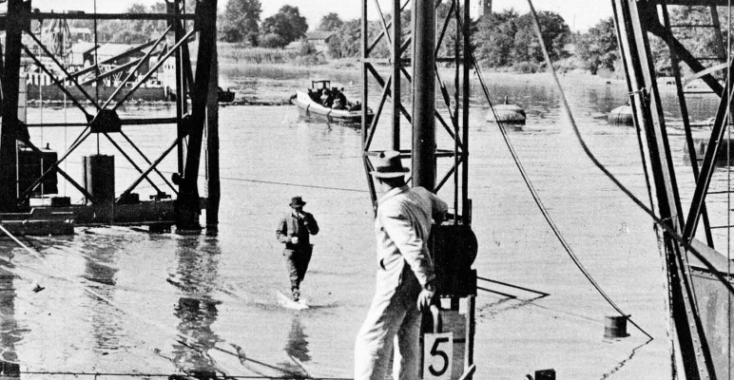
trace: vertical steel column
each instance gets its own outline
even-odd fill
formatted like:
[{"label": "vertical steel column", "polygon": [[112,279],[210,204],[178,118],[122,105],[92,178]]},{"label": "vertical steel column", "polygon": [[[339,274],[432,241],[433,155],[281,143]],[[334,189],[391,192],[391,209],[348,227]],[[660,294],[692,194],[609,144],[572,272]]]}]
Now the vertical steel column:
[{"label": "vertical steel column", "polygon": [[5,65],[2,75],[2,128],[0,135],[0,211],[17,211],[16,201],[18,196],[17,189],[17,170],[16,141],[18,134],[18,104],[19,78],[22,40],[21,40],[23,27],[26,21],[25,13],[22,0],[8,0],[7,5],[6,30]]},{"label": "vertical steel column", "polygon": [[211,70],[212,57],[216,40],[216,24],[217,0],[211,0],[206,2],[199,2],[196,11],[196,26],[199,32],[199,49],[197,59],[196,75],[192,92],[192,108],[187,152],[185,160],[184,172],[177,201],[177,227],[185,229],[200,229],[198,218],[200,213],[198,181],[204,126],[206,119],[206,110]]},{"label": "vertical steel column", "polygon": [[401,7],[400,0],[393,0],[392,19],[392,92],[392,150],[400,151],[400,126],[401,84],[401,68],[402,64],[401,59]]},{"label": "vertical steel column", "polygon": [[[633,100],[638,124],[644,128],[658,202],[659,219],[665,220],[671,229],[680,234],[683,228],[682,211],[659,94],[657,88],[647,33],[656,23],[656,10],[654,5],[633,0],[614,0],[615,15],[619,33],[620,51],[625,62],[630,92],[636,95]],[[701,323],[692,298],[693,294],[689,281],[685,259],[684,249],[667,231],[664,235],[666,253],[665,262],[670,290],[669,301],[684,367],[685,378],[689,380],[704,379],[716,379],[712,366],[711,357]]]},{"label": "vertical steel column", "polygon": [[[462,153],[463,157],[462,166],[462,208],[461,212],[463,225],[469,225],[471,222],[471,210],[468,195],[469,169],[469,139],[470,75],[472,61],[471,44],[471,36],[468,30],[463,30],[463,48],[462,53],[463,75],[462,100],[462,136],[463,146]],[[471,22],[470,13],[469,0],[464,0],[464,13],[462,26],[468,29]]]},{"label": "vertical steel column", "polygon": [[216,44],[214,44],[212,53],[210,77],[209,82],[209,92],[207,102],[207,127],[206,131],[207,141],[207,153],[206,157],[207,173],[207,184],[208,190],[206,214],[206,226],[209,231],[216,231],[218,228],[218,214],[220,203],[221,194],[220,181],[220,158],[219,153],[220,143],[219,139],[218,86],[218,54]]},{"label": "vertical steel column", "polygon": [[[185,89],[186,85],[182,70],[183,59],[182,54],[183,50],[181,48],[174,53],[175,61],[176,105],[177,129],[177,134],[179,143],[177,147],[178,169],[178,173],[183,174],[185,158],[186,154],[184,140],[186,128],[182,119],[185,113],[185,106],[187,101]],[[184,35],[182,28],[182,23],[178,19],[174,19],[174,39],[176,43],[182,39]],[[181,14],[181,0],[174,0],[172,4],[173,10],[173,14],[177,16]]]},{"label": "vertical steel column", "polygon": [[412,186],[421,186],[431,191],[434,189],[436,175],[435,152],[436,147],[435,128],[435,19],[435,1],[423,0],[415,0],[413,8],[413,25],[414,47],[412,60],[414,69],[413,74],[414,95],[413,104],[413,116],[412,165],[413,171]]},{"label": "vertical steel column", "polygon": [[361,40],[362,64],[362,90],[361,94],[362,108],[362,118],[361,122],[362,132],[362,152],[365,152],[368,135],[368,130],[369,126],[367,117],[368,95],[368,67],[369,63],[367,61],[369,56],[368,47],[368,11],[367,0],[362,0]]}]

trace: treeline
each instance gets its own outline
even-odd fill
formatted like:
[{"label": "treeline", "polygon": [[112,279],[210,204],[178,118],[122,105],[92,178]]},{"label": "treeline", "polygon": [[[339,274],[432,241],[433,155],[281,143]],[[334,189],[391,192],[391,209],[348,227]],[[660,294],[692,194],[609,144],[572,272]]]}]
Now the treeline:
[{"label": "treeline", "polygon": [[[481,17],[469,25],[472,53],[483,66],[525,72],[534,72],[542,69],[544,60],[530,14],[520,14],[511,9]],[[305,39],[309,25],[296,6],[285,5],[274,15],[261,20],[262,5],[260,0],[228,0],[218,20],[218,37],[220,41],[234,43],[241,48],[281,49],[295,41],[302,41],[295,56],[315,55],[316,51]],[[572,33],[564,19],[557,12],[538,12],[544,41],[554,62],[568,69],[585,69],[594,74],[601,70],[614,71],[619,60],[618,43],[612,17],[602,20],[585,33]],[[315,29],[328,36],[328,55],[332,58],[360,57],[361,51],[361,20],[342,20],[335,12],[324,15]],[[163,32],[166,27],[165,22],[137,21],[99,21],[97,27],[102,42],[142,43]],[[723,55],[724,48],[710,28],[695,28],[681,33],[677,37],[693,56],[706,57]],[[687,7],[677,7],[670,10],[671,24],[711,24],[710,10]],[[667,46],[660,38],[650,38],[657,72],[663,75],[672,73]],[[453,57],[457,37],[456,21],[452,16],[447,23],[440,54]],[[164,2],[151,6],[133,4],[127,11],[134,13],[163,13],[167,10]],[[390,47],[384,37],[371,52],[372,57],[390,57]],[[370,22],[368,41],[374,41],[383,29],[382,20]],[[442,3],[437,10],[439,30],[443,29],[450,7]],[[401,13],[404,40],[410,35],[411,11]],[[92,21],[79,21],[75,26],[93,27]],[[196,0],[186,0],[187,9],[193,9]],[[385,22],[390,23],[390,14]]]}]

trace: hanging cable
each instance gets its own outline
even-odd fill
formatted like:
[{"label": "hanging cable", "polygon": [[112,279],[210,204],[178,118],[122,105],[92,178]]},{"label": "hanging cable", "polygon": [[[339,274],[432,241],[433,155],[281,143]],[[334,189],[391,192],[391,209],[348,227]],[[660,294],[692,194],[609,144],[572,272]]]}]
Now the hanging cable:
[{"label": "hanging cable", "polygon": [[[498,118],[490,98],[489,91],[482,74],[476,59],[472,52],[471,57],[472,63],[487,101],[493,114],[494,114],[501,133],[511,155],[532,197],[549,226],[573,262],[586,278],[611,307],[615,309],[620,315],[628,319],[634,326],[651,340],[655,339],[637,324],[630,315],[624,312],[608,295],[601,287],[580,261],[570,245],[565,239],[559,228],[552,219],[548,210],[540,198],[539,194],[532,183],[505,129],[503,123]],[[464,25],[459,25],[462,29]]]},{"label": "hanging cable", "polygon": [[[731,194],[732,190],[731,183],[731,147],[732,139],[731,122],[727,122],[728,141],[727,144],[727,227],[727,258],[727,274],[728,278],[732,278],[731,269],[731,221],[732,203]],[[727,320],[728,328],[727,343],[728,379],[732,379],[732,353],[731,349],[732,345],[732,293],[727,293]],[[731,0],[727,0],[728,7],[727,22],[727,46],[726,53],[727,61],[732,59],[732,35],[731,37],[732,23]],[[726,79],[727,87],[731,82],[731,67],[727,64]],[[726,114],[731,116],[731,101],[728,101]],[[712,25],[718,25],[718,23],[712,20]],[[731,90],[727,88],[727,95]]]},{"label": "hanging cable", "polygon": [[[97,0],[94,0],[94,13],[95,17],[93,19],[94,27],[95,65],[95,102],[99,103],[99,87],[100,83],[99,79],[98,79],[101,73],[99,64],[98,49],[99,51],[98,38],[97,11]],[[97,155],[101,154],[100,153],[100,135],[101,134],[97,133]]]},{"label": "hanging cable", "polygon": [[[537,33],[540,39],[539,43],[541,48],[548,63],[548,67],[560,92],[562,105],[577,138],[582,148],[587,156],[594,164],[609,179],[634,203],[651,217],[653,221],[666,231],[670,237],[679,245],[695,256],[729,292],[734,293],[734,288],[727,278],[725,278],[711,262],[685,239],[667,222],[661,219],[655,214],[651,208],[646,205],[615,177],[595,156],[587,146],[576,124],[567,101],[563,88],[561,85],[551,61],[544,43],[535,11],[530,0],[528,0],[531,9],[531,13],[535,16],[533,19]],[[731,98],[733,94],[729,91],[728,96]]]}]

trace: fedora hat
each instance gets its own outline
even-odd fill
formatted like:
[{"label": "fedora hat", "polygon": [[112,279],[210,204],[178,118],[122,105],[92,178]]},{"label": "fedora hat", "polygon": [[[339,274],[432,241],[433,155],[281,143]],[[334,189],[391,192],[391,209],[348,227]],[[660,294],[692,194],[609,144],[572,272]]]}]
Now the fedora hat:
[{"label": "fedora hat", "polygon": [[396,151],[385,151],[380,154],[372,172],[370,173],[373,177],[380,178],[396,178],[404,176],[409,170],[403,167],[400,157],[400,153]]},{"label": "fedora hat", "polygon": [[291,201],[290,204],[291,207],[295,207],[302,206],[306,205],[306,202],[303,201],[301,196],[294,196]]}]

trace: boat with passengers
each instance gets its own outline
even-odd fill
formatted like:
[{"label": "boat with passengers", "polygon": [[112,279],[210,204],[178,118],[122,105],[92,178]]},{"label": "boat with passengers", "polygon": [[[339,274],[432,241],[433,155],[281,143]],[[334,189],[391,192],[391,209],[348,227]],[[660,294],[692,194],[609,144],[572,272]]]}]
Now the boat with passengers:
[{"label": "boat with passengers", "polygon": [[[298,107],[299,113],[309,118],[313,117],[324,119],[328,122],[350,124],[357,124],[361,123],[362,113],[362,106],[359,101],[353,102],[349,101],[344,93],[344,88],[332,87],[330,80],[311,80],[311,87],[306,92],[302,91],[296,91],[296,94],[291,97],[291,103]],[[367,123],[370,124],[374,116],[373,110],[367,108]]]}]

